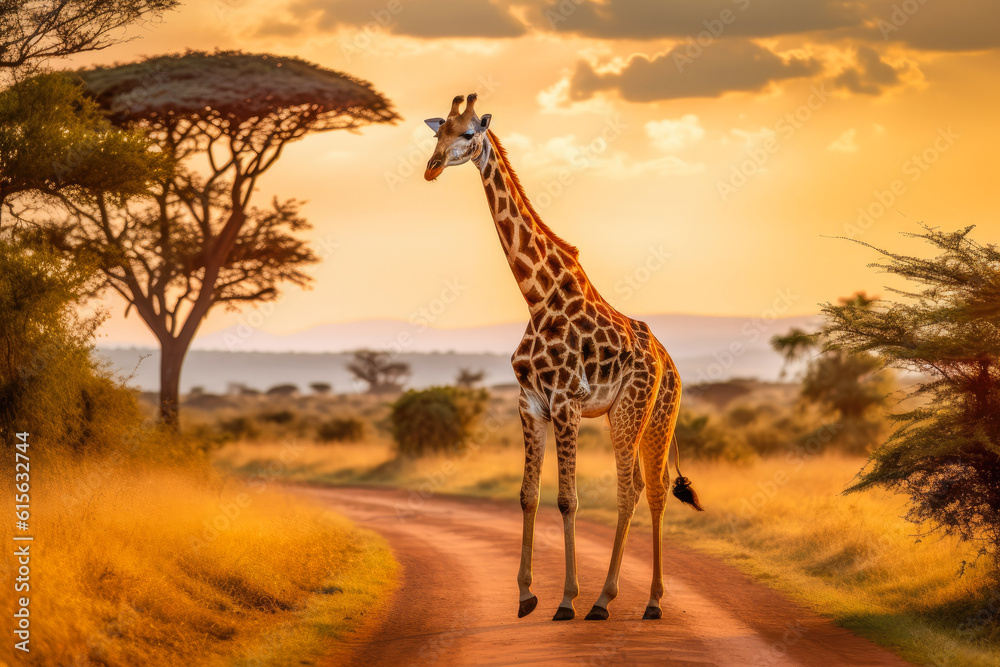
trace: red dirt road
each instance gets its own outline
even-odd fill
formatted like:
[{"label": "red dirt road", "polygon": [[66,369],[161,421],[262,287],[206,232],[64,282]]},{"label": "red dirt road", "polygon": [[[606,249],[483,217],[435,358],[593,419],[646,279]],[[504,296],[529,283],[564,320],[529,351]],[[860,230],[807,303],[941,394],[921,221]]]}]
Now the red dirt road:
[{"label": "red dirt road", "polygon": [[907,665],[905,661],[789,600],[778,592],[754,582],[724,562],[665,541],[663,619],[656,621],[641,621],[650,585],[652,544],[647,529],[632,529],[626,547],[619,597],[611,604],[609,621],[583,621],[603,585],[614,533],[613,528],[578,519],[577,534],[581,594],[576,600],[577,619],[566,622],[550,621],[562,596],[563,558],[561,519],[556,508],[540,507],[536,528],[533,592],[540,598],[537,610],[521,620],[516,617],[518,593],[515,580],[520,549],[521,510],[514,504],[434,496],[416,505],[405,491],[348,488],[326,489],[300,488],[294,492],[311,498],[385,536],[402,566],[402,583],[383,616],[362,636],[347,638],[353,645],[348,664],[373,665],[671,664],[678,665]]}]

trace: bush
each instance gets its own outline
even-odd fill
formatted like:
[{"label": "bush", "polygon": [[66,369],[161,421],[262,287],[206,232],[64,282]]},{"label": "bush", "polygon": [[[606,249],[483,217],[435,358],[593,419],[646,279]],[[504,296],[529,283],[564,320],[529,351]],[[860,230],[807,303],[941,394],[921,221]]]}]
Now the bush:
[{"label": "bush", "polygon": [[712,423],[710,415],[694,415],[682,410],[676,428],[676,437],[683,456],[714,460],[720,459],[732,462],[748,462],[756,456],[754,451],[739,432]]},{"label": "bush", "polygon": [[390,418],[391,430],[401,456],[418,457],[433,453],[454,453],[463,449],[476,421],[484,411],[489,395],[485,390],[465,390],[452,387],[434,387],[424,390],[410,390],[403,394],[392,406]]},{"label": "bush", "polygon": [[320,425],[317,433],[318,439],[322,442],[356,442],[364,439],[365,427],[364,422],[352,417],[347,418],[335,418]]},{"label": "bush", "polygon": [[231,419],[223,420],[218,423],[218,430],[222,435],[224,440],[251,440],[255,439],[259,436],[260,432],[254,423],[252,419],[244,416],[238,416]]},{"label": "bush", "polygon": [[263,421],[281,425],[290,424],[296,417],[295,413],[289,410],[281,410],[279,411],[262,413],[259,418]]},{"label": "bush", "polygon": [[6,238],[0,238],[0,442],[14,442],[14,432],[31,432],[31,441],[42,445],[42,450],[55,446],[66,446],[75,451],[94,451],[121,447],[127,442],[132,443],[141,430],[142,416],[135,395],[113,373],[92,358],[93,335],[101,320],[99,316],[84,318],[76,314],[97,285],[92,269],[83,263],[71,264],[42,248],[31,248]]}]

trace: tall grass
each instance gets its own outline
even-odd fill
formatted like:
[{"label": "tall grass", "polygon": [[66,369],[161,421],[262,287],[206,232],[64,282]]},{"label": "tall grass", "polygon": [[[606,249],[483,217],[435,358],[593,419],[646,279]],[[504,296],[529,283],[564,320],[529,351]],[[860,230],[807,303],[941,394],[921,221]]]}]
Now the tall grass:
[{"label": "tall grass", "polygon": [[[148,665],[296,664],[321,655],[362,619],[365,609],[377,608],[395,580],[395,564],[381,539],[318,507],[306,505],[277,491],[272,479],[237,480],[222,478],[203,467],[46,457],[32,466],[31,655],[14,654],[11,640],[0,645],[0,660],[14,664],[135,666]],[[3,608],[13,609],[12,588],[4,587]],[[2,539],[11,545],[10,522],[4,522]]]}]

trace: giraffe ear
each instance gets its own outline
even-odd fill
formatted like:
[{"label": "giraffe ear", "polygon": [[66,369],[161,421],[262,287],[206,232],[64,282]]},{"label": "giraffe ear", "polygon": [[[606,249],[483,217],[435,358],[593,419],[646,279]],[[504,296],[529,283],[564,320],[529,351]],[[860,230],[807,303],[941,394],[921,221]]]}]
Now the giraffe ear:
[{"label": "giraffe ear", "polygon": [[441,118],[432,118],[424,121],[426,125],[436,133],[437,133],[440,128],[446,121]]},{"label": "giraffe ear", "polygon": [[482,130],[486,130],[489,126],[491,121],[492,115],[490,114],[484,114],[481,118],[481,126]]}]

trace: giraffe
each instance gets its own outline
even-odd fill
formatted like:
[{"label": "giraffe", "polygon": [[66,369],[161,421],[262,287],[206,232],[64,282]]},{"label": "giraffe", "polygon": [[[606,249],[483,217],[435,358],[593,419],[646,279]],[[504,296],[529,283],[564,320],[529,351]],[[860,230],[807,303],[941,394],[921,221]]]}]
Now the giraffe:
[{"label": "giraffe", "polygon": [[454,97],[447,119],[435,118],[425,121],[438,138],[424,178],[433,182],[447,167],[471,161],[480,171],[485,192],[504,253],[529,310],[529,324],[511,360],[520,390],[518,406],[524,436],[525,456],[520,501],[523,512],[522,548],[518,575],[519,599],[518,618],[533,612],[539,600],[531,591],[533,533],[540,492],[539,477],[544,453],[547,422],[553,422],[558,468],[558,507],[562,515],[565,546],[565,593],[552,620],[569,620],[575,617],[574,600],[579,593],[575,547],[575,520],[578,504],[576,484],[576,449],[580,418],[608,416],[617,472],[617,526],[607,577],[600,596],[585,619],[602,620],[609,618],[608,605],[616,597],[624,546],[631,520],[644,486],[653,521],[653,581],[643,619],[660,619],[663,592],[661,554],[662,518],[669,479],[668,456],[677,473],[672,494],[699,511],[703,509],[687,478],[680,474],[675,432],[682,386],[673,361],[645,324],[622,315],[603,299],[584,272],[577,249],[557,236],[542,221],[529,202],[496,135],[490,129],[491,115],[478,116],[474,109],[476,94]]}]

